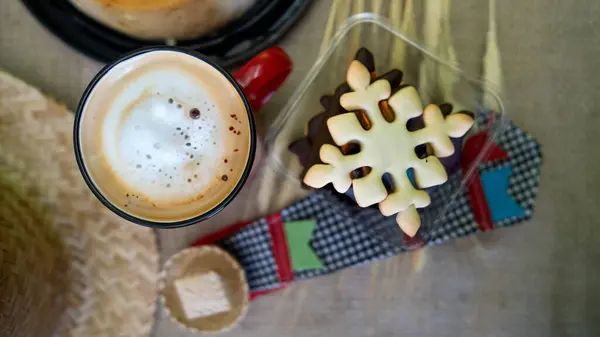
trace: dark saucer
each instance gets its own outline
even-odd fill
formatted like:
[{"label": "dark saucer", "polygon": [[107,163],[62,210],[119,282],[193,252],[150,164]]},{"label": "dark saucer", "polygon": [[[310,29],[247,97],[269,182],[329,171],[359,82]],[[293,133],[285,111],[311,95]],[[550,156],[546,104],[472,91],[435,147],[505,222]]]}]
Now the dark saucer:
[{"label": "dark saucer", "polygon": [[[207,56],[223,67],[234,67],[241,64],[250,59],[261,51],[273,45],[289,31],[293,25],[299,21],[311,4],[313,0],[260,0],[252,7],[243,16],[211,34],[196,39],[186,40],[177,40],[176,45],[180,47],[190,48]],[[80,12],[66,0],[22,0],[33,15],[55,35],[80,52],[103,63],[114,61],[122,55],[139,48],[167,44],[165,40],[140,40],[124,35],[97,22]]]}]

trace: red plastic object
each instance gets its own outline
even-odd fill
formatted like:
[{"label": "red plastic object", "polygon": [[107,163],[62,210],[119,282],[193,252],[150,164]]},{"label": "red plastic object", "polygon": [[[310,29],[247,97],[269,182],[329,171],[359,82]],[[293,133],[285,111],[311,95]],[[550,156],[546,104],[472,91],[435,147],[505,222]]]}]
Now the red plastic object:
[{"label": "red plastic object", "polygon": [[265,290],[261,290],[255,291],[250,293],[250,301],[252,301],[258,298],[269,294],[275,292],[279,291],[287,287],[289,285],[285,284],[275,288]]},{"label": "red plastic object", "polygon": [[[471,137],[465,144],[461,161],[463,172],[468,172],[472,170],[473,176],[467,184],[467,190],[469,199],[478,228],[482,231],[493,230],[493,224],[491,216],[491,212],[487,203],[477,165],[481,162],[490,162],[508,159],[508,153],[494,143],[490,143],[487,131],[483,131],[478,134]],[[483,159],[478,158],[482,152]]]},{"label": "red plastic object", "polygon": [[287,244],[287,240],[285,235],[284,224],[280,213],[279,213],[266,217],[266,221],[268,225],[269,231],[271,237],[272,249],[276,265],[277,265],[278,276],[280,281],[284,285],[294,280],[294,275],[289,254],[289,249]]},{"label": "red plastic object", "polygon": [[232,235],[241,230],[253,222],[250,221],[248,222],[244,222],[232,225],[202,237],[193,242],[191,246],[211,245],[232,236]]},{"label": "red plastic object", "polygon": [[253,111],[257,112],[281,86],[291,72],[293,65],[291,60],[287,54],[279,47],[274,47],[266,50],[257,55],[232,75],[241,87]]}]

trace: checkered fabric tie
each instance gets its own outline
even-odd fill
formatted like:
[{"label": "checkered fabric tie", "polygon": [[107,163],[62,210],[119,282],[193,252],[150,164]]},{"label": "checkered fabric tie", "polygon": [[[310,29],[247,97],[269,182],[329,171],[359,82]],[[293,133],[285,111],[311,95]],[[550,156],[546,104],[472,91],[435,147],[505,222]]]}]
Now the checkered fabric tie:
[{"label": "checkered fabric tie", "polygon": [[[345,196],[323,190],[314,193],[277,213],[250,223],[235,225],[223,231],[224,235],[214,235],[198,240],[195,245],[211,243],[220,245],[238,259],[246,272],[250,288],[255,296],[284,286],[294,281],[306,279],[388,257],[426,245],[438,244],[453,239],[473,234],[478,231],[510,226],[528,219],[532,216],[538,187],[542,156],[540,147],[535,140],[509,121],[507,128],[495,140],[496,149],[504,155],[480,164],[473,168],[463,165],[463,169],[451,175],[447,183],[429,190],[433,203],[421,211],[422,227],[415,238],[406,237],[398,227],[394,217],[383,217],[376,207],[360,208]],[[306,219],[316,220],[316,226],[308,243],[323,265],[322,269],[292,270],[282,228],[284,223]],[[490,194],[477,193],[473,185],[479,184],[482,174],[502,168],[511,168],[507,191],[484,191],[488,193],[503,193],[513,200],[522,212],[514,216],[505,216],[499,220],[494,208],[486,199]],[[477,172],[468,181],[464,181],[465,170]],[[475,219],[496,219],[493,223],[481,224]],[[478,145],[469,143],[475,136],[466,141],[465,149],[470,145]]]}]

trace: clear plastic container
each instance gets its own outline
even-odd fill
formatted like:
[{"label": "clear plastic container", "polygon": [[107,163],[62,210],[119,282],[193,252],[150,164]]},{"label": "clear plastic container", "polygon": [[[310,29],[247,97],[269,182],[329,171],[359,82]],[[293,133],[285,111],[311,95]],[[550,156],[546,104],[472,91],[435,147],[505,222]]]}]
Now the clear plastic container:
[{"label": "clear plastic container", "polygon": [[[361,13],[348,18],[335,35],[328,49],[324,51],[292,96],[266,135],[266,143],[271,157],[269,161],[276,171],[295,181],[300,185],[300,176],[302,168],[295,154],[291,153],[288,148],[290,143],[304,136],[306,126],[311,117],[325,110],[320,104],[320,96],[331,95],[337,86],[344,82],[348,67],[359,48],[364,47],[370,50],[375,58],[376,74],[380,75],[394,68],[402,70],[404,74],[403,82],[416,87],[425,105],[432,103],[438,104],[445,103],[439,92],[440,77],[431,75],[419,78],[420,66],[424,59],[437,67],[437,73],[446,72],[456,78],[449,102],[454,105],[454,111],[466,110],[475,113],[476,124],[466,138],[480,131],[483,125],[488,131],[488,143],[492,142],[503,129],[506,121],[506,112],[503,103],[496,93],[487,88],[482,81],[469,76],[455,66],[428,51],[418,42],[409,40],[384,18],[372,13]],[[473,172],[461,172],[461,183],[452,182],[456,188],[446,200],[432,200],[432,205],[420,211],[421,217],[421,227],[418,235],[424,240],[435,227],[437,219],[452,206],[452,200],[471,178]],[[401,235],[389,239],[389,228],[381,228],[381,234],[396,245],[407,245]],[[400,60],[394,57],[398,50],[404,50],[405,58]],[[489,145],[484,147],[475,163],[480,163]],[[484,93],[488,98],[484,105]],[[419,85],[426,80],[427,86]]]}]

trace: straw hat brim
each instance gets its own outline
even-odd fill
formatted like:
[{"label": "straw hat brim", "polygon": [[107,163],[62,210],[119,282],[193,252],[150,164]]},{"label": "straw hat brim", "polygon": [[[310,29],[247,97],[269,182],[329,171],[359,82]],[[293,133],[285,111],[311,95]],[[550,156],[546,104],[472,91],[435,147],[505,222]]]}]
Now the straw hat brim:
[{"label": "straw hat brim", "polygon": [[158,289],[159,254],[154,230],[126,222],[107,210],[96,200],[83,181],[74,158],[72,141],[73,115],[66,108],[41,94],[38,90],[0,70],[0,175],[19,186],[25,199],[41,206],[50,223],[60,235],[64,243],[69,262],[65,277],[69,285],[66,295],[67,308],[59,320],[58,336],[149,336],[153,327]]},{"label": "straw hat brim", "polygon": [[65,294],[69,284],[64,278],[67,268],[66,252],[61,238],[45,216],[43,210],[31,200],[26,199],[20,186],[0,175],[0,336],[13,336],[32,337],[46,335],[47,331],[55,331],[57,320],[66,307]]}]

